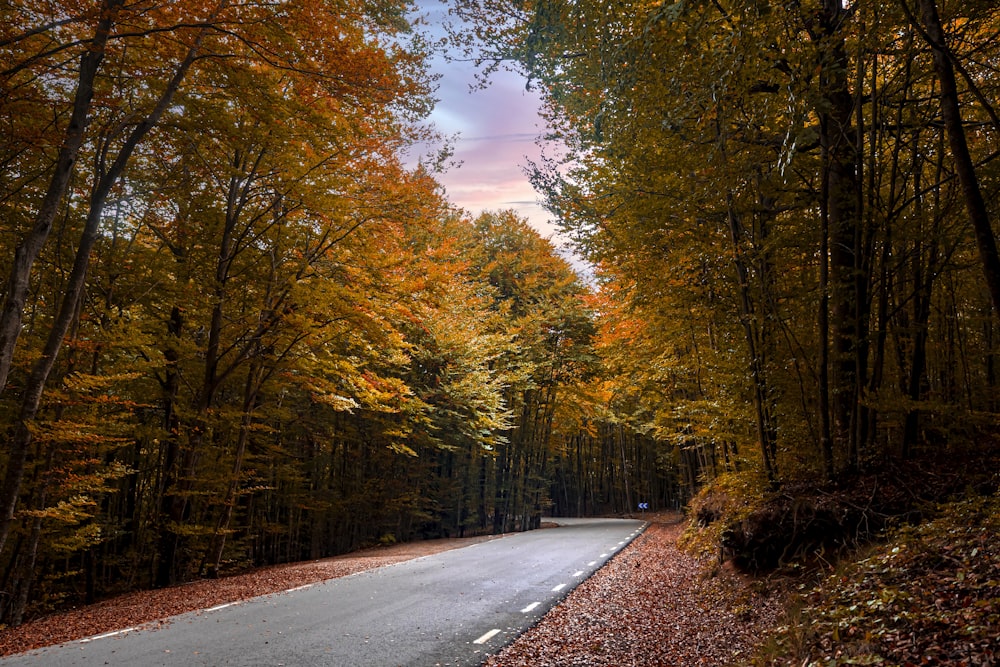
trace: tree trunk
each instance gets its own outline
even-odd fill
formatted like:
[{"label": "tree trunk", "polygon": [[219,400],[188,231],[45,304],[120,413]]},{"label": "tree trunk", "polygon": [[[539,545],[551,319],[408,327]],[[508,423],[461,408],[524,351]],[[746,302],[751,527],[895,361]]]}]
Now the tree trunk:
[{"label": "tree trunk", "polygon": [[823,167],[827,190],[825,199],[829,242],[829,321],[832,344],[830,399],[833,417],[833,435],[836,445],[844,452],[848,467],[855,468],[858,464],[857,422],[859,415],[860,389],[864,382],[864,367],[859,361],[859,347],[863,344],[866,323],[861,320],[863,294],[859,293],[863,263],[860,235],[860,214],[857,196],[857,156],[853,125],[855,101],[849,90],[847,75],[849,71],[843,24],[847,16],[840,0],[823,0],[819,29],[812,34],[818,49],[821,87],[823,103],[817,111],[820,119],[820,141],[826,157]]},{"label": "tree trunk", "polygon": [[926,36],[932,48],[934,65],[941,89],[940,102],[942,116],[957,174],[963,193],[968,214],[974,230],[984,274],[992,301],[994,314],[1000,319],[1000,255],[971,155],[962,121],[954,69],[935,0],[919,0],[921,19]]},{"label": "tree trunk", "polygon": [[827,479],[832,480],[835,473],[834,445],[831,420],[832,410],[830,395],[829,359],[830,353],[830,336],[829,313],[830,309],[829,286],[829,223],[828,208],[829,174],[825,166],[827,162],[827,150],[822,148],[822,156],[823,170],[820,201],[820,215],[821,221],[819,271],[819,289],[820,299],[818,311],[817,330],[819,353],[817,374],[818,380],[818,409],[820,417],[820,448],[823,460],[824,472]]},{"label": "tree trunk", "polygon": [[239,488],[239,480],[248,444],[253,418],[253,414],[263,377],[263,370],[260,361],[255,361],[249,370],[245,388],[242,415],[229,483],[222,505],[221,511],[206,559],[208,564],[207,571],[209,577],[217,578]]},{"label": "tree trunk", "polygon": [[[0,393],[4,391],[12,364],[15,347],[22,327],[23,310],[29,287],[31,269],[51,231],[53,222],[68,188],[74,165],[88,125],[95,80],[105,53],[107,42],[123,0],[105,0],[99,9],[101,17],[92,39],[85,45],[86,49],[81,59],[72,112],[48,188],[33,222],[32,228],[16,250],[0,318]],[[4,540],[0,539],[0,551]]]},{"label": "tree trunk", "polygon": [[763,353],[760,348],[755,311],[750,292],[747,263],[744,257],[742,237],[743,229],[733,203],[732,196],[728,195],[728,220],[739,289],[739,316],[748,350],[751,380],[753,387],[753,401],[758,442],[766,475],[772,485],[777,484],[777,472],[774,457],[776,446],[774,441],[775,433],[773,426],[773,411],[770,405]]}]

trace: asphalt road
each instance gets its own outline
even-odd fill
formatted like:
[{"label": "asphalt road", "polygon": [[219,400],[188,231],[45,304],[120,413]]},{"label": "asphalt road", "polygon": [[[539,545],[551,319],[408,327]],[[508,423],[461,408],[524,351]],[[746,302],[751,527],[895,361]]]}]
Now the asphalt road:
[{"label": "asphalt road", "polygon": [[154,630],[132,630],[48,648],[0,660],[1,666],[60,667],[74,665],[126,665],[140,667],[159,665],[264,665],[362,667],[477,665],[521,633],[637,535],[643,526],[641,521],[606,519],[560,520],[560,527],[521,533],[278,594],[174,617],[164,626]]}]

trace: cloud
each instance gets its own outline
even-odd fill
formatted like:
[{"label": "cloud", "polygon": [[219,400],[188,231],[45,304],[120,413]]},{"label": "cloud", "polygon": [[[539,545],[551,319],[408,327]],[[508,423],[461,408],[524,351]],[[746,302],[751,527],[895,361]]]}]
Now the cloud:
[{"label": "cloud", "polygon": [[535,133],[521,133],[519,134],[495,135],[491,136],[471,137],[461,137],[462,142],[484,141],[494,143],[507,143],[534,142],[537,137]]},{"label": "cloud", "polygon": [[[439,57],[431,62],[435,74],[439,75],[438,88],[435,95],[439,100],[429,120],[445,137],[453,137],[454,160],[462,166],[451,169],[438,177],[451,201],[475,215],[484,210],[512,208],[535,224],[544,224],[548,217],[537,204],[537,196],[524,173],[527,162],[539,158],[538,137],[544,133],[545,125],[538,113],[541,101],[537,93],[526,90],[524,78],[514,72],[500,71],[494,74],[485,88],[476,85],[476,68],[471,62],[449,61]],[[433,7],[425,7],[430,13],[435,11]]]},{"label": "cloud", "polygon": [[[543,236],[561,245],[557,227],[528,180],[526,169],[529,162],[540,162],[543,147],[548,145],[542,138],[549,129],[539,113],[542,102],[538,91],[528,90],[526,78],[515,72],[500,70],[492,75],[486,87],[478,86],[477,71],[472,62],[446,61],[442,56],[431,61],[433,73],[439,75],[435,96],[439,101],[429,119],[445,137],[454,137],[454,160],[461,165],[437,176],[449,200],[475,216],[484,211],[511,209],[524,218]],[[443,7],[430,0],[421,0],[422,10],[426,13],[432,29],[443,20]]]}]

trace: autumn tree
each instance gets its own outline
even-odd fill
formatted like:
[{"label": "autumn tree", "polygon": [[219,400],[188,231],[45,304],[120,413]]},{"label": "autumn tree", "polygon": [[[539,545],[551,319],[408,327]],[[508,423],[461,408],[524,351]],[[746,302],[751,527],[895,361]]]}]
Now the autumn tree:
[{"label": "autumn tree", "polygon": [[[954,50],[950,47],[936,0],[920,0],[914,13],[907,2],[901,3],[912,23],[922,28],[922,34],[931,48],[935,72],[940,88],[940,109],[957,177],[961,185],[968,215],[973,228],[986,282],[991,296],[994,312],[1000,316],[1000,258],[990,216],[985,202],[963,122],[956,73],[957,68],[966,75],[966,82],[981,106],[980,113],[985,113],[993,122],[995,131],[1000,131],[1000,121],[994,108],[965,69]],[[970,17],[977,24],[984,19],[988,22],[997,17],[988,10],[983,16],[974,10],[974,15]],[[919,14],[919,23],[914,17],[915,12]]]},{"label": "autumn tree", "polygon": [[[95,392],[103,381],[73,382],[86,351],[88,376],[114,376],[116,364],[132,362],[146,380],[157,375],[154,358],[162,354],[160,439],[148,432],[113,479],[125,479],[130,512],[145,512],[159,503],[163,515],[129,515],[130,537],[119,546],[135,548],[143,520],[154,519],[167,552],[172,519],[191,517],[187,488],[210,449],[230,441],[211,426],[223,402],[238,404],[236,446],[219,504],[200,508],[202,519],[216,515],[209,560],[216,567],[261,392],[324,319],[298,314],[301,286],[335,247],[363,225],[397,213],[410,179],[403,175],[394,152],[417,135],[412,123],[428,111],[420,40],[402,36],[408,27],[399,8],[304,5],[296,7],[185,3],[145,9],[111,2],[64,7],[61,15],[42,5],[5,9],[3,114],[10,120],[4,160],[21,165],[4,184],[6,235],[16,252],[10,263],[0,338],[5,410],[14,435],[6,452],[0,548],[5,547],[22,496],[44,510],[54,493],[40,494],[41,475],[52,477],[65,450],[56,439],[38,436],[73,410],[61,390],[43,401],[55,378]],[[164,457],[151,486],[137,476],[146,447],[152,444]],[[40,535],[16,543],[7,557],[22,564],[34,559]],[[111,395],[149,394],[149,385],[128,373]],[[88,502],[78,517],[87,526],[97,510]],[[152,337],[113,342],[124,330]],[[175,566],[171,553],[159,558],[164,573]],[[116,452],[106,450],[104,464],[118,465]],[[59,245],[46,243],[57,221]],[[118,327],[124,321],[146,323],[146,328]],[[161,500],[135,495],[154,488]],[[66,342],[104,341],[74,346],[64,355]],[[41,256],[47,269],[32,272]],[[147,328],[159,314],[160,330]]]},{"label": "autumn tree", "polygon": [[[621,322],[634,318],[626,345],[649,341],[632,368],[649,378],[670,378],[669,386],[627,408],[633,419],[679,442],[705,432],[711,452],[740,452],[735,462],[755,468],[772,483],[818,472],[832,479],[935,441],[937,426],[971,397],[968,388],[993,386],[994,326],[980,289],[971,288],[963,259],[987,235],[963,233],[956,219],[957,185],[992,171],[995,124],[989,94],[987,26],[995,26],[995,12],[978,6],[954,7],[942,22],[948,39],[932,35],[933,15],[906,4],[881,7],[835,1],[772,6],[742,2],[637,4],[548,2],[527,8],[500,1],[458,3],[455,12],[473,27],[458,36],[486,66],[520,66],[545,93],[550,123],[569,148],[565,161],[537,165],[534,179],[581,249],[595,262],[609,298],[627,302]],[[962,177],[942,155],[960,129],[973,140],[974,170]],[[976,340],[974,371],[956,384],[946,359],[964,356],[951,342],[964,335]],[[949,124],[946,62],[960,72],[958,102],[964,113]],[[929,108],[920,102],[940,96],[946,106]],[[933,312],[952,312],[950,325]],[[930,361],[929,350],[951,351]],[[722,414],[733,420],[720,429]]]},{"label": "autumn tree", "polygon": [[516,527],[522,530],[537,526],[547,497],[554,415],[564,390],[594,371],[590,342],[593,332],[593,317],[582,300],[584,291],[577,276],[551,245],[510,212],[484,213],[475,222],[474,272],[492,287],[496,307],[506,320],[507,349],[494,363],[507,377],[504,399],[511,414],[510,427],[503,432],[505,440],[497,449],[495,465],[495,482],[498,495],[492,518],[494,532],[504,532]]}]

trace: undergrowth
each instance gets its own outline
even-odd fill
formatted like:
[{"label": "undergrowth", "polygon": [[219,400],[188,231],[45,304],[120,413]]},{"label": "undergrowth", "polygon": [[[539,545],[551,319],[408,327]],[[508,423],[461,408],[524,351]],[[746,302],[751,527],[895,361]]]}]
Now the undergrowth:
[{"label": "undergrowth", "polygon": [[938,517],[918,526],[905,525],[892,530],[885,542],[867,548],[862,559],[844,564],[813,586],[804,585],[786,623],[767,645],[758,664],[832,667],[840,665],[955,665],[986,666],[1000,664],[1000,544],[996,539],[1000,528],[1000,501],[995,497],[976,497],[940,506]]},{"label": "undergrowth", "polygon": [[803,481],[772,489],[747,474],[722,476],[707,486],[689,506],[690,524],[682,542],[688,550],[710,555],[754,576],[761,586],[786,590],[786,617],[773,636],[766,638],[753,665],[815,667],[861,664],[908,667],[919,665],[955,665],[973,667],[1000,667],[1000,491],[996,455],[960,457],[886,465],[878,470],[820,485]]},{"label": "undergrowth", "polygon": [[716,478],[709,487],[705,489],[691,501],[688,510],[693,519],[678,544],[686,550],[701,556],[718,556],[722,559],[721,547],[725,534],[731,526],[745,520],[766,506],[768,499],[765,482],[759,474],[747,471],[735,473],[726,473]]}]

